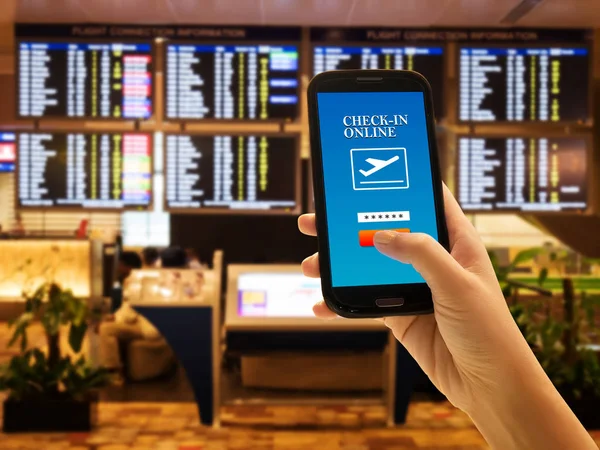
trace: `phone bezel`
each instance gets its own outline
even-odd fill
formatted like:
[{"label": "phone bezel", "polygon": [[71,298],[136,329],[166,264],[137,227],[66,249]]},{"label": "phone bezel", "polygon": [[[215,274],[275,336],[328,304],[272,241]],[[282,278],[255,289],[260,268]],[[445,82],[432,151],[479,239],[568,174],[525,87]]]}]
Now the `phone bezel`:
[{"label": "phone bezel", "polygon": [[[308,99],[312,169],[313,179],[320,268],[323,294],[326,304],[339,315],[348,318],[425,314],[433,312],[433,303],[430,289],[425,283],[347,287],[332,287],[323,169],[317,94],[328,92],[350,93],[359,92],[423,92],[424,98],[435,206],[437,218],[438,241],[444,248],[449,249],[448,235],[444,209],[442,180],[437,147],[432,96],[429,84],[423,76],[414,71],[384,70],[341,70],[320,73],[311,80],[308,89]],[[374,301],[385,298],[401,298],[405,301],[402,306],[378,307]]]}]

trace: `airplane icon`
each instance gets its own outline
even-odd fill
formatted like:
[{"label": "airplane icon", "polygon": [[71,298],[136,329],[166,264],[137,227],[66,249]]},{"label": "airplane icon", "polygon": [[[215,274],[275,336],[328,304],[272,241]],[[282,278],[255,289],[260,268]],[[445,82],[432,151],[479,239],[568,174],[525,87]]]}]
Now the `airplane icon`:
[{"label": "airplane icon", "polygon": [[397,155],[387,160],[383,160],[371,158],[365,160],[374,167],[366,171],[362,169],[358,171],[364,176],[367,177],[390,165],[401,158]]},{"label": "airplane icon", "polygon": [[352,185],[354,190],[408,189],[409,185],[408,165],[406,148],[402,147],[389,147],[385,148],[360,148],[350,149],[350,153],[352,176]]}]

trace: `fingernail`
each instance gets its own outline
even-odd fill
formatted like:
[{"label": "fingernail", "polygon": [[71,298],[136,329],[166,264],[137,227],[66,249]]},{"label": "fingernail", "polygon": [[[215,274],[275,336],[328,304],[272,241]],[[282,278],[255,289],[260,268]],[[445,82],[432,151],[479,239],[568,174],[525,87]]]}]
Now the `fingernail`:
[{"label": "fingernail", "polygon": [[395,238],[397,233],[392,231],[383,231],[376,233],[374,237],[374,243],[377,244],[384,246],[389,245]]}]

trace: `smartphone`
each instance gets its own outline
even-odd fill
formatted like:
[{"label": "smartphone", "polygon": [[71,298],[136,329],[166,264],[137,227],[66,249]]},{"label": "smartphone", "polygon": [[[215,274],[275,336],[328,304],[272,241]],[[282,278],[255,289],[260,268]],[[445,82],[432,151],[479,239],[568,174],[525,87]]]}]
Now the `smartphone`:
[{"label": "smartphone", "polygon": [[434,114],[431,89],[426,79],[416,72],[396,70],[342,70],[321,73],[312,79],[308,88],[308,100],[313,178],[321,281],[324,299],[331,310],[344,317],[358,318],[424,314],[433,312],[432,294],[423,278],[412,266],[390,259],[379,252],[372,243],[375,232],[382,230],[428,233],[448,249],[448,236],[444,212],[442,182],[436,143]]}]

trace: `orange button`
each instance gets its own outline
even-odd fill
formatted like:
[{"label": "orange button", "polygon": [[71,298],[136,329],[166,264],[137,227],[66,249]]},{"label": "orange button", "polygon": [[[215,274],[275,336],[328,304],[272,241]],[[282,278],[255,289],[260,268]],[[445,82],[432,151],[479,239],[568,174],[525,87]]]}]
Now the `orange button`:
[{"label": "orange button", "polygon": [[[377,232],[382,231],[387,231],[385,230],[359,230],[359,243],[361,247],[370,247],[374,246],[374,236]],[[411,229],[404,228],[402,229],[393,229],[388,231],[393,231],[403,233],[409,233]]]}]

